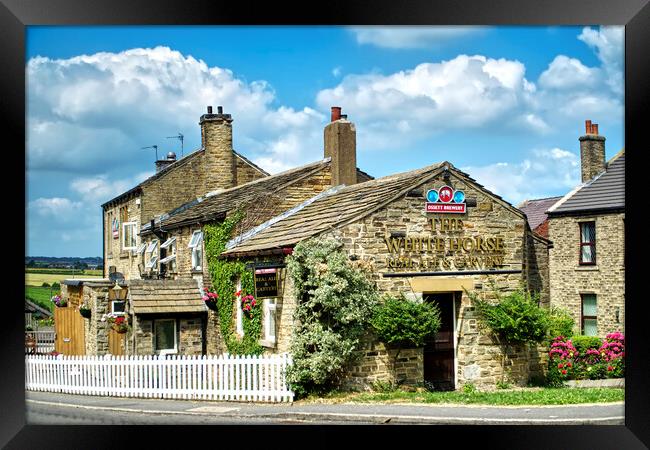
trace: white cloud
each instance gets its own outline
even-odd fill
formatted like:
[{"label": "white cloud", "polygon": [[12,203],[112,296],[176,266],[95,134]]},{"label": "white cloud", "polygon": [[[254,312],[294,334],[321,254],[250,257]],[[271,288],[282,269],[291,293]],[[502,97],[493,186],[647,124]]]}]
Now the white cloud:
[{"label": "white cloud", "polygon": [[464,167],[460,170],[470,173],[472,177],[477,180],[489,190],[500,196],[515,205],[527,199],[541,198],[556,195],[563,195],[580,182],[579,156],[569,151],[558,148],[550,149],[537,149],[530,152],[528,157],[520,162],[500,162],[484,166]]},{"label": "white cloud", "polygon": [[332,69],[332,75],[336,78],[340,77],[342,73],[342,67],[340,66],[338,66]]},{"label": "white cloud", "polygon": [[320,91],[317,96],[317,103],[322,109],[335,104],[342,106],[354,121],[363,122],[358,131],[374,144],[381,146],[381,142],[392,146],[392,140],[387,137],[399,130],[408,138],[418,138],[441,130],[480,127],[494,121],[517,123],[515,116],[528,103],[527,99],[534,90],[531,83],[525,79],[525,67],[521,62],[502,59],[494,59],[479,55],[472,56],[460,55],[453,59],[436,63],[422,63],[412,69],[385,75],[374,73],[362,75],[348,75],[335,87]]},{"label": "white cloud", "polygon": [[620,26],[603,26],[596,30],[586,26],[577,38],[594,49],[608,77],[607,82],[611,89],[618,94],[622,95],[624,82],[623,74],[624,56],[624,27]]},{"label": "white cloud", "polygon": [[484,33],[487,27],[471,26],[392,26],[388,27],[384,26],[364,26],[362,27],[354,27],[350,29],[359,44],[367,44],[385,48],[391,48],[395,49],[404,48],[423,48],[439,46],[462,37]]},{"label": "white cloud", "polygon": [[546,71],[541,74],[539,78],[539,83],[541,87],[548,89],[572,89],[576,88],[581,89],[590,88],[598,83],[601,71],[597,68],[590,68],[582,64],[578,59],[572,58],[562,55],[558,55],[549,65]]},{"label": "white cloud", "polygon": [[28,203],[28,210],[35,215],[48,219],[53,219],[59,222],[68,222],[76,220],[76,216],[83,206],[82,202],[72,201],[67,198],[56,197],[50,198],[45,198],[41,197]]},{"label": "white cloud", "polygon": [[[153,155],[140,147],[158,144],[160,151],[173,150],[178,153],[178,143],[165,138],[180,131],[186,136],[185,149],[190,151],[200,147],[200,131],[197,121],[207,105],[223,105],[225,112],[233,115],[233,137],[235,148],[246,156],[252,158],[275,157],[274,148],[287,132],[300,134],[303,130],[320,126],[324,116],[307,109],[295,111],[290,108],[272,106],[276,98],[273,88],[265,81],[246,82],[226,68],[208,66],[205,62],[166,47],[132,49],[117,53],[104,52],[65,59],[33,58],[27,62],[28,115],[27,132],[27,162],[29,170],[54,170],[101,174],[113,170],[153,168]],[[315,159],[314,148],[300,149],[288,165]]]}]

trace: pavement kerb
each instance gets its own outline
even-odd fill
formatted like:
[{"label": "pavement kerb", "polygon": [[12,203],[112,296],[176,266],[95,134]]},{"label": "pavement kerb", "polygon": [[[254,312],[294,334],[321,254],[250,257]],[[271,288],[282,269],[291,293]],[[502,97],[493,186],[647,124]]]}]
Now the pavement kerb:
[{"label": "pavement kerb", "polygon": [[317,420],[332,420],[367,423],[369,419],[377,423],[439,424],[519,424],[523,425],[538,424],[592,424],[615,423],[624,420],[624,416],[616,416],[600,418],[536,419],[527,418],[523,419],[512,418],[504,419],[491,418],[437,417],[398,415],[367,414],[359,413],[320,413],[298,412],[259,413],[253,414],[229,413],[216,414],[212,412],[150,410],[116,407],[104,407],[51,402],[28,399],[26,401],[31,403],[90,410],[96,410],[161,415],[173,415],[208,416],[223,415],[228,417],[245,419],[254,418],[282,418],[288,420],[300,420],[304,421]]}]

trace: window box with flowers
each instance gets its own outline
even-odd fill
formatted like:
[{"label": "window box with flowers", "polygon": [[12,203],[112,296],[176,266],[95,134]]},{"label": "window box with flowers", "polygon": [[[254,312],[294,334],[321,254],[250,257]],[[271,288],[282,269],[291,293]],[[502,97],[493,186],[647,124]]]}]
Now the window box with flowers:
[{"label": "window box with flowers", "polygon": [[67,305],[67,300],[63,298],[59,295],[54,295],[51,299],[52,302],[58,307],[66,307]]},{"label": "window box with flowers", "polygon": [[202,298],[208,308],[214,311],[218,309],[217,303],[218,305],[218,299],[219,297],[217,293],[209,291],[206,291],[204,296]]}]

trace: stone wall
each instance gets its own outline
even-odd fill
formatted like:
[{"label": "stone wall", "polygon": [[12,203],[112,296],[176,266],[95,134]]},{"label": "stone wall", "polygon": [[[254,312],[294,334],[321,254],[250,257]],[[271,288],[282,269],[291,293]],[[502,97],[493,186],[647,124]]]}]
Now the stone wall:
[{"label": "stone wall", "polygon": [[241,185],[267,176],[241,158],[235,155],[236,161],[236,177],[237,185]]},{"label": "stone wall", "polygon": [[[138,264],[142,263],[142,255],[138,255],[135,250],[125,250],[122,248],[123,232],[122,225],[123,221],[120,215],[120,211],[122,207],[127,207],[127,221],[136,223],[137,230],[139,230],[142,224],[142,202],[138,204],[141,197],[137,196],[113,206],[105,210],[103,215],[104,225],[104,276],[109,277],[109,267],[115,266],[117,272],[122,273],[126,279],[135,279],[140,278]],[[114,239],[111,224],[113,218],[117,218],[119,225],[118,237]],[[136,235],[136,245],[140,245],[141,239],[139,235]]]},{"label": "stone wall", "polygon": [[549,266],[549,242],[531,233],[527,233],[527,276],[528,288],[531,292],[535,292],[539,294],[539,299],[540,305],[548,308],[550,303]]},{"label": "stone wall", "polygon": [[[596,294],[597,302],[597,324],[599,336],[604,336],[608,333],[616,331],[624,332],[625,304],[625,268],[624,213],[611,214],[549,217],[549,238],[553,243],[549,255],[550,287],[550,305],[568,309],[575,321],[575,332],[580,334],[581,318],[581,294]],[[580,239],[579,222],[595,221],[596,231],[596,265],[579,265]],[[617,310],[620,315],[616,321]]]}]

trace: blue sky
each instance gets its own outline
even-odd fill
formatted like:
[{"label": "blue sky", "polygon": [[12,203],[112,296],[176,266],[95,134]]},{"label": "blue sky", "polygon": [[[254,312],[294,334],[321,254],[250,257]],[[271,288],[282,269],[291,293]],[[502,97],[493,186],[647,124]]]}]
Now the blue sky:
[{"label": "blue sky", "polygon": [[600,125],[609,158],[623,147],[623,27],[105,27],[54,27],[32,26],[27,28],[27,159],[27,254],[55,256],[101,256],[101,203],[126,190],[153,173],[153,152],[139,148],[159,144],[159,155],[171,150],[180,153],[178,142],[165,137],[184,133],[186,154],[200,146],[198,119],[208,105],[221,105],[233,116],[234,148],[272,173],[322,158],[322,130],[329,117],[329,106],[340,106],[357,127],[358,166],[376,177],[448,160],[515,205],[525,199],[564,194],[579,182],[579,138],[587,118]]}]

